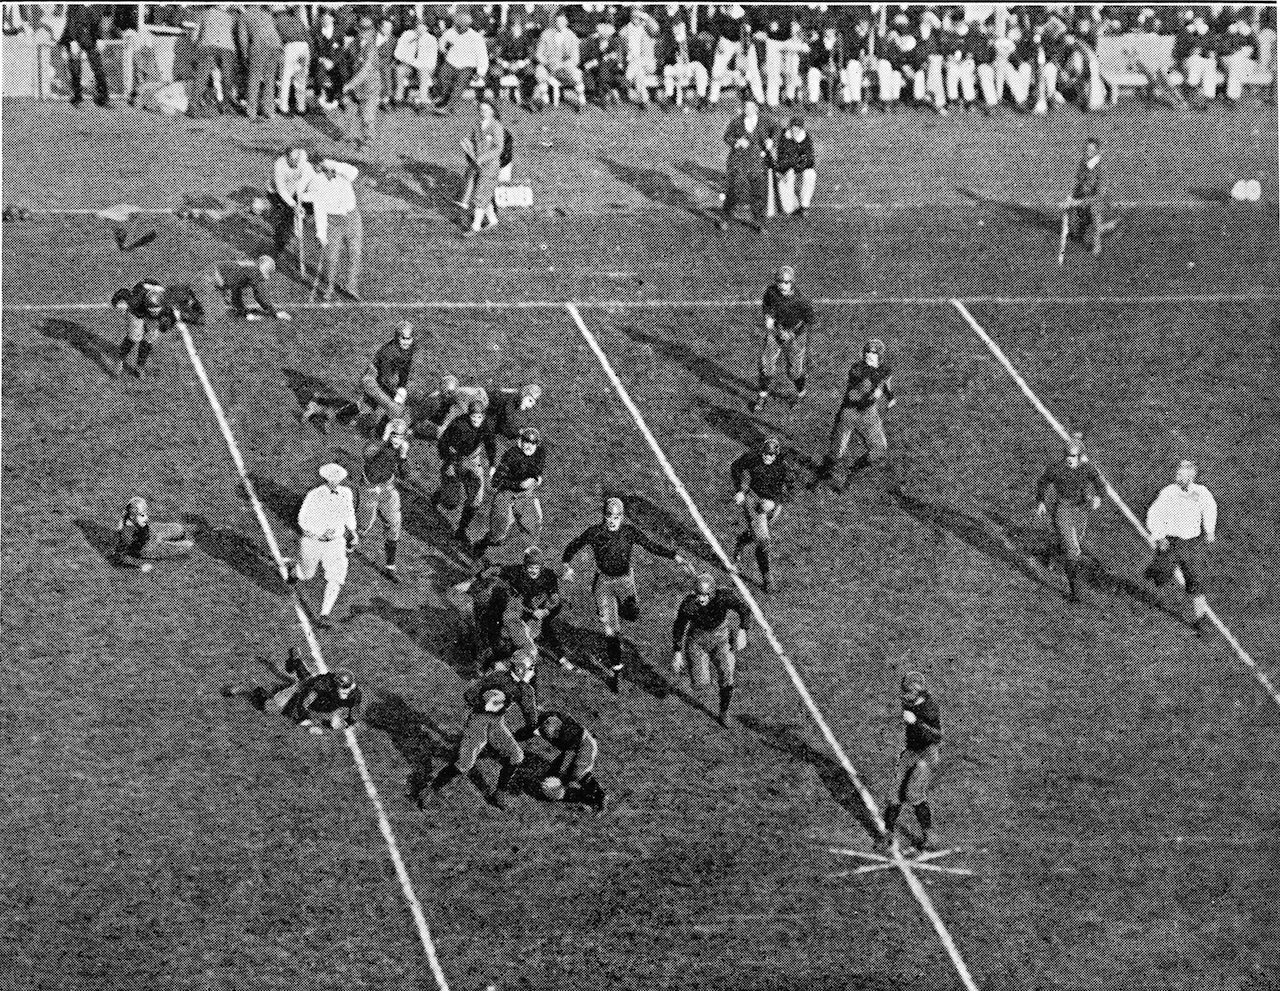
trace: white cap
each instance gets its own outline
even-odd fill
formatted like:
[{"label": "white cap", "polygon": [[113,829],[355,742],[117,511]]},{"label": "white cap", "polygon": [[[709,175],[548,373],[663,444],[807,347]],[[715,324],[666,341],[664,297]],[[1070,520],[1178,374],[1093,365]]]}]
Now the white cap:
[{"label": "white cap", "polygon": [[319,474],[322,479],[331,484],[337,484],[345,480],[348,475],[347,470],[341,466],[335,463],[330,463],[323,466],[319,469]]}]

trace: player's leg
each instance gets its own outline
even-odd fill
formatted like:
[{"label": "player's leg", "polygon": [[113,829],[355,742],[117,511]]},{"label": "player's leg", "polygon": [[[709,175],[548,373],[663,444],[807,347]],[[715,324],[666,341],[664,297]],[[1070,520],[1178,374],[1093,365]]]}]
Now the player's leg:
[{"label": "player's leg", "polygon": [[803,215],[811,208],[816,189],[816,169],[805,169],[800,173],[799,194],[799,212]]},{"label": "player's leg", "polygon": [[500,717],[489,723],[488,744],[498,756],[502,765],[496,782],[491,792],[486,796],[490,802],[500,807],[505,807],[505,799],[503,794],[508,788],[518,768],[524,763],[525,753],[507,725],[504,717]]},{"label": "player's leg", "polygon": [[596,603],[597,614],[604,635],[606,652],[605,665],[606,685],[614,692],[619,691],[619,676],[623,666],[621,646],[619,637],[620,619],[618,608],[618,600],[612,584],[614,580],[597,573],[593,581],[593,593]]},{"label": "player's leg", "polygon": [[823,481],[833,481],[836,469],[841,463],[847,451],[854,429],[855,410],[842,407],[835,419],[829,441],[827,454],[814,479],[814,485]]},{"label": "player's leg", "polygon": [[767,593],[772,591],[770,552],[772,533],[770,524],[781,512],[780,507],[768,500],[760,500],[756,511],[752,516],[751,522],[755,544],[755,557],[759,571],[762,590]]},{"label": "player's leg", "polygon": [[778,206],[782,213],[788,215],[795,213],[799,206],[797,191],[797,175],[794,169],[783,172],[779,172],[776,177]]},{"label": "player's leg", "polygon": [[990,63],[982,63],[977,66],[977,78],[982,97],[985,111],[989,113],[998,105],[1000,95],[997,85],[997,67]]},{"label": "player's leg", "polygon": [[713,656],[718,675],[719,694],[717,720],[723,726],[727,725],[727,716],[733,691],[736,667],[736,656],[729,642],[729,632],[727,627],[717,633],[717,641]]},{"label": "player's leg", "polygon": [[507,490],[495,491],[491,503],[488,523],[490,528],[473,547],[476,554],[483,555],[491,546],[500,546],[508,537],[515,520],[513,509],[514,493]]},{"label": "player's leg", "polygon": [[1205,572],[1199,539],[1192,541],[1178,541],[1176,547],[1176,560],[1182,572],[1187,595],[1191,598],[1192,606],[1191,626],[1204,633],[1208,610],[1208,605],[1204,592]]},{"label": "player's leg", "polygon": [[757,411],[763,410],[767,402],[772,380],[777,371],[777,364],[782,352],[781,347],[775,334],[771,332],[766,332],[758,362],[758,395],[752,410]]},{"label": "player's leg", "polygon": [[563,608],[563,603],[552,609],[541,622],[539,638],[544,649],[554,657],[559,665],[566,670],[573,670],[573,666],[569,661],[562,641],[559,635],[557,619]]},{"label": "player's leg", "polygon": [[737,564],[742,554],[755,540],[753,518],[754,513],[755,495],[749,493],[742,507],[744,520],[746,524],[746,528],[736,539],[732,557],[733,562]]},{"label": "player's leg", "polygon": [[389,578],[394,582],[398,581],[398,545],[402,535],[403,519],[401,497],[398,489],[393,484],[380,500],[378,512],[382,519],[384,527],[384,549],[386,570]]},{"label": "player's leg", "polygon": [[709,99],[710,105],[715,105],[719,102],[722,89],[726,83],[730,64],[734,59],[736,52],[736,45],[727,39],[721,37],[718,41],[711,73]]},{"label": "player's leg", "polygon": [[857,414],[856,429],[864,444],[864,450],[849,467],[849,474],[852,475],[873,462],[883,460],[887,452],[887,440],[880,415],[876,406]]},{"label": "player's leg", "polygon": [[321,562],[325,578],[325,585],[320,612],[320,620],[327,620],[335,605],[347,575],[348,563],[345,541],[341,537],[321,543],[322,551]]},{"label": "player's leg", "polygon": [[1081,553],[1080,537],[1085,511],[1083,507],[1071,505],[1060,500],[1055,508],[1055,526],[1060,550],[1063,556],[1064,569],[1068,580],[1068,599],[1073,602],[1079,602],[1078,572]]},{"label": "player's leg", "polygon": [[[808,333],[803,331],[784,343],[783,350],[787,373],[792,382],[795,391],[793,400],[797,403],[807,396],[807,367],[806,362]],[[802,190],[799,209],[804,212],[804,194]],[[808,196],[812,198],[812,188]],[[809,175],[808,170],[804,175]]]},{"label": "player's leg", "polygon": [[140,378],[145,374],[145,369],[155,343],[159,335],[159,326],[157,321],[146,320],[143,334],[137,346],[135,361],[132,371],[134,375]]},{"label": "player's leg", "polygon": [[535,494],[524,494],[517,498],[513,507],[516,521],[521,528],[528,536],[531,543],[538,543],[544,518],[543,508],[539,497]]},{"label": "player's leg", "polygon": [[882,839],[882,845],[891,846],[896,842],[896,829],[902,806],[907,800],[907,790],[916,765],[917,755],[910,751],[904,749],[898,757],[894,789],[891,798],[886,802],[884,814],[885,833]]},{"label": "player's leg", "polygon": [[[432,791],[438,792],[461,773],[471,777],[480,754],[488,742],[488,722],[491,717],[483,716],[477,713],[469,713],[463,729],[456,756],[453,762],[444,766],[431,783]],[[484,794],[488,789],[482,782],[476,786]],[[421,797],[418,804],[422,805]]]},{"label": "player's leg", "polygon": [[143,339],[146,321],[130,313],[127,318],[126,332],[119,346],[116,359],[113,368],[113,374],[119,376],[127,367],[131,367],[128,362],[129,356],[137,345]]},{"label": "player's leg", "polygon": [[323,545],[313,538],[304,536],[299,542],[298,555],[292,566],[289,576],[289,582],[294,583],[301,581],[311,581],[315,576],[320,564],[320,549]]},{"label": "player's leg", "polygon": [[906,802],[912,805],[922,834],[916,844],[917,849],[924,851],[931,848],[933,823],[932,811],[929,800],[935,765],[939,761],[940,751],[936,744],[919,754],[901,793]]}]

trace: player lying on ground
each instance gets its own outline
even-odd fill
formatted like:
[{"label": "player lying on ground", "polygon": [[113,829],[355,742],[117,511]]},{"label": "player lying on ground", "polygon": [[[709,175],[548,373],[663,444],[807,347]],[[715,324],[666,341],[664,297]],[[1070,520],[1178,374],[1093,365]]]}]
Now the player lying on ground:
[{"label": "player lying on ground", "polygon": [[155,522],[150,519],[147,502],[141,497],[134,497],[126,504],[116,528],[117,533],[111,559],[118,566],[136,568],[145,573],[152,569],[154,561],[184,556],[190,553],[194,545],[186,530],[181,524]]},{"label": "player lying on ground", "polygon": [[245,697],[257,708],[281,713],[313,735],[320,735],[326,726],[336,730],[356,727],[363,696],[353,674],[344,668],[311,675],[296,648],[291,648],[285,664],[285,681],[270,688],[237,689],[233,686],[223,686],[223,697]]}]

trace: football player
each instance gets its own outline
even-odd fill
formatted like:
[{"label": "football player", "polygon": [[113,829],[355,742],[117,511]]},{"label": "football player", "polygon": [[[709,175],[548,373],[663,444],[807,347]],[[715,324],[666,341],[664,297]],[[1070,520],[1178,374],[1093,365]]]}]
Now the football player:
[{"label": "football player", "polygon": [[534,541],[538,540],[543,520],[543,510],[539,495],[542,486],[546,457],[538,430],[528,426],[522,430],[517,444],[507,449],[503,454],[492,479],[493,496],[490,509],[489,530],[474,546],[474,554],[483,555],[491,546],[500,545],[507,539],[513,526],[518,522],[521,528]]},{"label": "football player", "polygon": [[488,417],[485,403],[475,399],[469,404],[466,417],[453,420],[439,437],[437,448],[441,463],[441,485],[432,499],[433,507],[451,510],[461,505],[459,521],[455,530],[455,537],[469,548],[467,529],[485,500],[487,482],[496,470],[496,442],[492,420]]},{"label": "football player", "polygon": [[340,669],[306,676],[296,684],[275,696],[276,703],[281,705],[284,715],[316,736],[323,732],[323,723],[327,722],[332,729],[338,730],[356,727],[363,696],[354,676],[349,670]]},{"label": "football player", "polygon": [[493,409],[496,430],[499,436],[510,442],[517,442],[525,429],[537,427],[535,408],[543,393],[542,387],[534,382],[518,389],[496,388],[492,390],[494,398]]},{"label": "football player", "polygon": [[112,554],[112,561],[119,566],[136,568],[145,573],[153,569],[152,561],[184,556],[190,553],[195,544],[180,524],[152,522],[147,503],[142,497],[133,497],[127,502],[117,526],[116,544]]},{"label": "football player", "polygon": [[1084,455],[1081,435],[1075,433],[1065,449],[1062,459],[1048,466],[1039,478],[1036,488],[1037,514],[1040,518],[1048,517],[1051,506],[1056,538],[1056,551],[1062,557],[1068,582],[1068,599],[1072,602],[1079,602],[1078,569],[1082,553],[1081,540],[1088,524],[1090,511],[1100,508],[1104,486],[1098,471]]},{"label": "football player", "polygon": [[[679,608],[673,626],[672,670],[677,676],[688,669],[692,683],[704,688],[710,686],[710,665],[713,661],[717,671],[719,690],[718,723],[725,726],[734,683],[736,664],[735,652],[746,648],[751,619],[749,610],[740,597],[730,591],[717,588],[715,577],[708,572],[697,576],[695,590],[684,599]],[[730,612],[737,615],[736,631],[729,623]]]},{"label": "football player", "polygon": [[362,538],[368,535],[377,520],[381,517],[384,532],[385,572],[390,582],[399,583],[397,560],[398,543],[402,533],[401,498],[397,482],[410,476],[408,424],[406,420],[398,418],[388,421],[382,440],[368,443],[363,450],[363,475],[359,491],[358,512],[359,532]]},{"label": "football player", "polygon": [[[166,288],[154,280],[145,280],[130,288],[117,290],[112,299],[112,307],[127,315],[128,325],[110,372],[115,378],[126,371],[136,378],[144,378],[147,362],[160,332],[169,330],[181,324],[181,317]],[[134,362],[128,360],[136,345],[137,352]]]},{"label": "football player", "polygon": [[772,529],[781,516],[783,503],[789,500],[793,481],[790,466],[782,455],[781,441],[772,436],[767,438],[758,450],[746,452],[731,464],[730,473],[735,488],[734,502],[742,508],[747,527],[738,537],[734,545],[733,560],[736,566],[745,549],[754,544],[756,561],[759,569],[761,586],[766,593],[772,591],[769,551],[772,538]]},{"label": "football player", "polygon": [[541,715],[536,732],[557,751],[557,755],[543,779],[541,789],[544,796],[553,801],[576,800],[588,805],[598,814],[606,810],[607,796],[592,772],[599,753],[598,744],[593,735],[581,724],[564,713],[549,710]]},{"label": "football player", "polygon": [[499,567],[491,582],[483,582],[489,575],[482,573],[478,581],[489,589],[487,602],[475,613],[481,643],[493,652],[500,651],[504,633],[517,650],[536,647],[541,641],[563,669],[574,670],[565,654],[554,624],[563,607],[558,576],[546,565],[544,555],[540,548],[533,546],[526,549],[520,563]]},{"label": "football player", "polygon": [[478,386],[462,386],[454,374],[443,374],[438,389],[425,397],[426,414],[413,422],[414,430],[424,436],[438,438],[454,420],[467,414],[471,403],[479,402],[488,408],[489,398],[485,388]]},{"label": "football player", "polygon": [[878,844],[885,849],[896,843],[896,827],[903,804],[911,804],[922,832],[917,846],[922,852],[931,848],[932,813],[929,803],[930,787],[940,759],[940,746],[943,736],[938,704],[927,690],[925,679],[921,673],[913,671],[906,674],[901,681],[902,720],[905,733],[904,747],[899,756],[895,789],[885,808],[885,833]]},{"label": "football player", "polygon": [[758,397],[752,409],[757,412],[764,410],[769,396],[772,379],[776,373],[779,358],[784,358],[787,375],[792,381],[795,390],[791,405],[795,405],[805,397],[807,386],[806,354],[808,333],[814,321],[814,312],[811,303],[795,291],[795,269],[790,266],[782,266],[777,271],[774,284],[765,290],[762,305],[764,319],[765,335],[759,361]]},{"label": "football player", "polygon": [[[513,704],[521,710],[525,723],[520,736],[526,739],[531,736],[538,722],[535,693],[530,683],[534,666],[534,650],[527,649],[516,654],[511,661],[476,680],[465,690],[464,699],[469,709],[454,762],[443,767],[431,784],[431,792],[438,792],[460,774],[465,775],[489,803],[499,808],[506,808],[505,790],[526,755],[504,717]],[[491,789],[475,765],[481,753],[488,746],[499,756],[502,767],[495,785]],[[418,806],[424,807],[424,796],[418,795]]]},{"label": "football player", "polygon": [[626,520],[623,501],[615,496],[605,500],[601,522],[590,527],[566,546],[562,556],[564,582],[574,580],[573,559],[582,550],[590,548],[597,568],[592,587],[599,619],[605,634],[608,667],[606,682],[611,691],[617,692],[623,663],[620,627],[622,619],[633,623],[639,616],[636,585],[631,563],[632,550],[637,544],[651,553],[674,561],[678,565],[687,567],[688,561],[674,550],[653,540]]},{"label": "football player", "polygon": [[[861,359],[851,366],[841,407],[836,416],[831,435],[828,452],[814,480],[813,487],[826,480],[841,492],[855,473],[875,460],[884,461],[887,450],[887,442],[878,402],[883,396],[886,408],[892,408],[896,403],[892,382],[892,370],[884,360],[885,346],[880,339],[871,339],[865,345]],[[844,457],[854,432],[858,434],[866,448],[849,467],[843,485],[836,486],[834,475]]]}]

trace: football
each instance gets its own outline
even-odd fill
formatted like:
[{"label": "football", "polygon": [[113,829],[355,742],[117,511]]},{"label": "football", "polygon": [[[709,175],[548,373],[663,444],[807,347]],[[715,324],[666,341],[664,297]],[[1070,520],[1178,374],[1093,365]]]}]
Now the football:
[{"label": "football", "polygon": [[565,796],[565,789],[561,780],[557,777],[552,776],[544,779],[541,784],[541,790],[544,797],[550,801],[560,801]]}]

